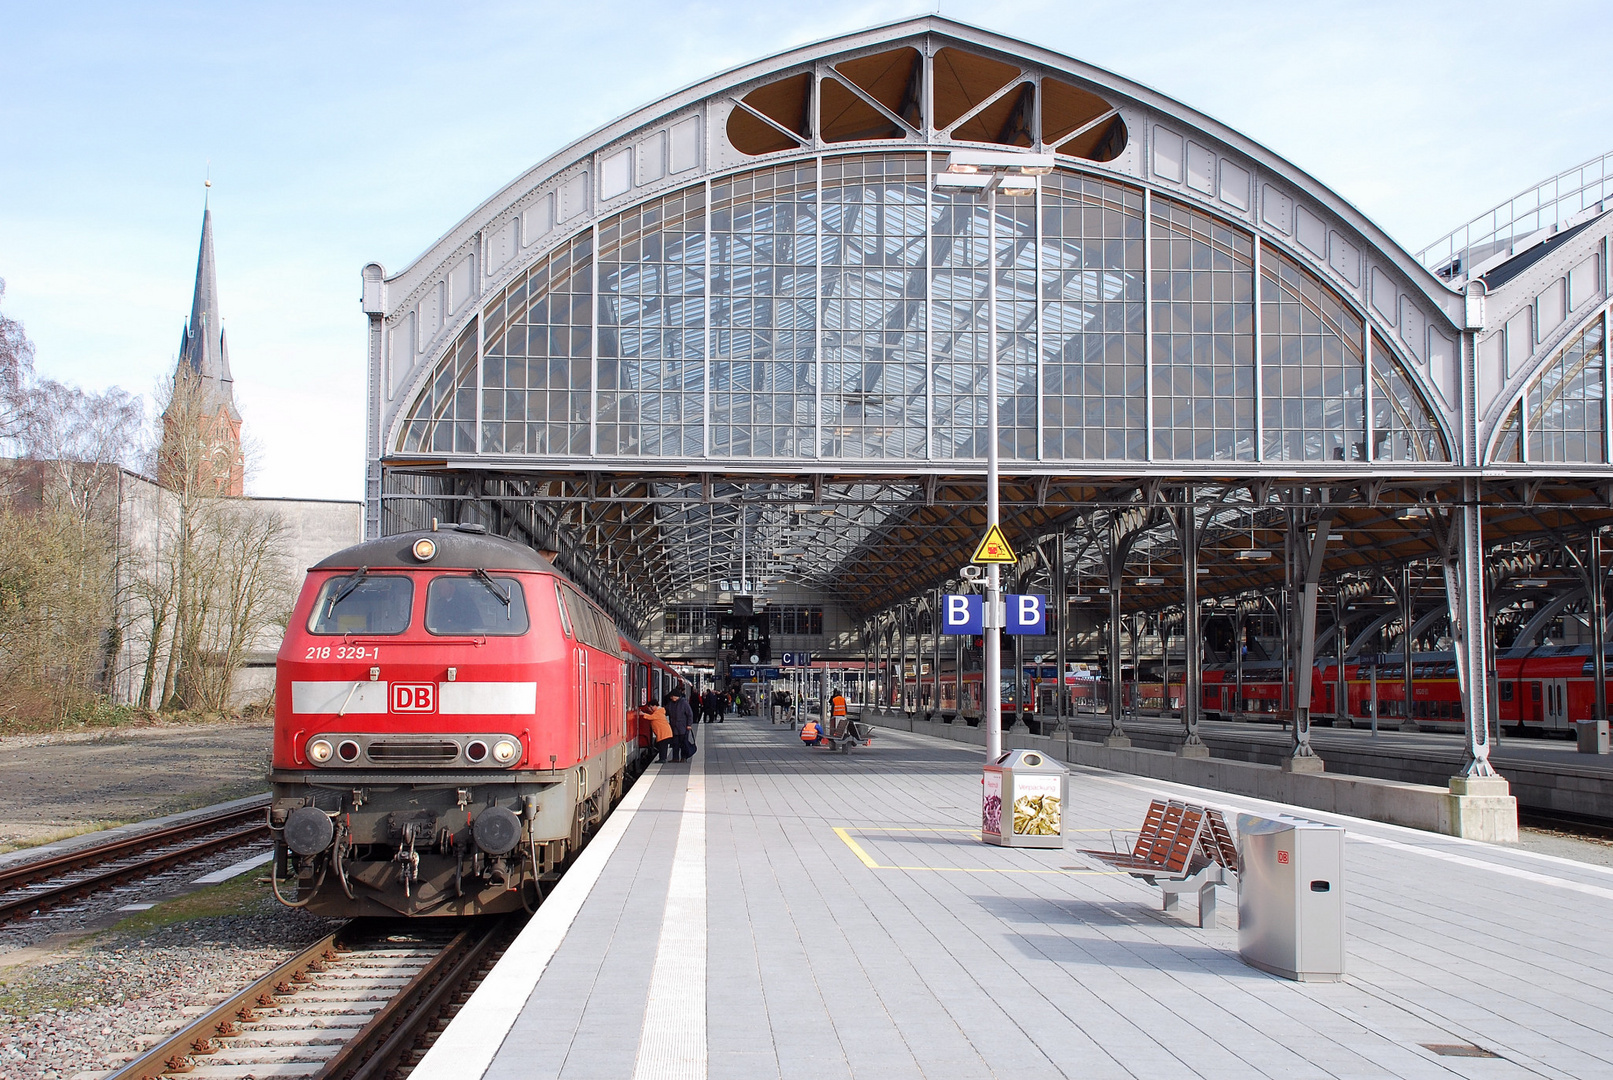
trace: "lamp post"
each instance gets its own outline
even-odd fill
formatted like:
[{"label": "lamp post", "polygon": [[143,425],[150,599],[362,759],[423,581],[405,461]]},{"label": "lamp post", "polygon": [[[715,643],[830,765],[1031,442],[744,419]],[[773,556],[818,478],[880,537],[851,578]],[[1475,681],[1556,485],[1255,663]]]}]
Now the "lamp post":
[{"label": "lamp post", "polygon": [[[985,196],[988,221],[988,261],[987,317],[989,337],[987,368],[987,530],[999,527],[998,366],[996,218],[996,196],[999,190],[1011,195],[1035,194],[1039,177],[1053,171],[1055,155],[1002,149],[998,150],[959,150],[949,153],[946,171],[933,176],[934,190],[953,195],[969,191]],[[1004,622],[999,565],[988,564],[984,612],[983,701],[982,710],[986,733],[986,760],[995,762],[1002,754],[1000,633]]]}]

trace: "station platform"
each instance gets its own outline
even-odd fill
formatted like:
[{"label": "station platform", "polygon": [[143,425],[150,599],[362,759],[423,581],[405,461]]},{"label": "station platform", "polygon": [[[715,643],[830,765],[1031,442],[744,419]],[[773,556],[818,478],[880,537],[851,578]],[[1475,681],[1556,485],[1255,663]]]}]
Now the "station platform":
[{"label": "station platform", "polygon": [[1075,849],[1108,846],[1108,829],[1136,829],[1151,798],[1163,795],[1266,815],[1294,808],[1074,765],[1065,850],[1003,849],[979,842],[980,750],[924,734],[885,730],[847,756],[806,747],[785,726],[735,720],[699,728],[702,749],[691,764],[651,766],[413,1074],[414,1080],[667,1077],[775,1078],[1192,1077],[1606,1077],[1613,1074],[1613,1037],[1604,1000],[1613,987],[1613,869],[1302,809],[1298,814],[1346,826],[1347,975],[1340,983],[1294,983],[1244,965],[1237,952],[1235,893],[1223,891],[1222,926],[1200,930],[1189,897],[1177,912],[1162,911],[1158,889],[1087,862]]}]

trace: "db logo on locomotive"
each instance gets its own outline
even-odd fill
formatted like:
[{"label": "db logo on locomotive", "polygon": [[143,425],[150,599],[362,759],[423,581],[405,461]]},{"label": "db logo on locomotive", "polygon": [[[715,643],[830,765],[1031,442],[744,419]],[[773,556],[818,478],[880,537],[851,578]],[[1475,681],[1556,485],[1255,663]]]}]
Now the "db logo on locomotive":
[{"label": "db logo on locomotive", "polygon": [[432,683],[396,683],[391,686],[391,711],[396,712],[418,712],[428,713],[436,711],[436,686]]}]

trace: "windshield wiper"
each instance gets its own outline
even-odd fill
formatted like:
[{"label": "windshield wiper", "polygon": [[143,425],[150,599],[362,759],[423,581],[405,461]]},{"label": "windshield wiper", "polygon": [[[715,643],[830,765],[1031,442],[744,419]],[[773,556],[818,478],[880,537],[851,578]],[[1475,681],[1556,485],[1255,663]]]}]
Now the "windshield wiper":
[{"label": "windshield wiper", "polygon": [[353,592],[366,577],[368,570],[367,566],[361,566],[328,601],[325,616],[328,620],[334,610],[335,606]]},{"label": "windshield wiper", "polygon": [[507,609],[507,621],[514,616],[511,610],[511,597],[509,592],[504,589],[482,568],[477,568],[472,571],[474,577],[483,583]]}]

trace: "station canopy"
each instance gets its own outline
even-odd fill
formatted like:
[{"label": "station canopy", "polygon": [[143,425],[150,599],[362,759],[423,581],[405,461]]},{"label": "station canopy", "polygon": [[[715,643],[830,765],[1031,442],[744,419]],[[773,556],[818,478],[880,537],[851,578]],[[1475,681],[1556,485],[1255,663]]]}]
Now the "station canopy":
[{"label": "station canopy", "polygon": [[[1058,542],[1070,582],[1108,576],[1118,543],[1137,604],[1181,604],[1181,536],[1198,543],[1203,595],[1233,602],[1284,581],[1296,537],[1325,519],[1335,538],[1327,575],[1372,584],[1397,565],[1450,554],[1449,512],[1478,477],[1488,544],[1527,555],[1603,521],[1609,501],[1605,264],[1565,273],[1560,313],[1549,331],[1532,292],[1527,340],[1497,301],[1528,286],[1531,244],[1600,242],[1607,177],[1584,175],[1537,235],[1465,232],[1420,257],[1405,251],[1336,194],[1265,147],[1162,95],[1074,59],[938,17],[922,17],[802,47],[725,72],[607,125],[537,165],[475,210],[402,272],[366,267],[363,305],[371,323],[369,529],[389,533],[437,519],[472,520],[550,550],[632,629],[670,605],[702,601],[742,574],[762,586],[798,586],[866,616],[953,581],[985,528],[984,479],[989,417],[997,416],[1004,526],[1030,573]],[[996,152],[1011,179],[994,197],[938,182],[959,150]],[[1045,175],[1021,176],[1012,161],[1029,153],[1054,156]],[[985,386],[994,338],[999,374],[995,401]]]}]

